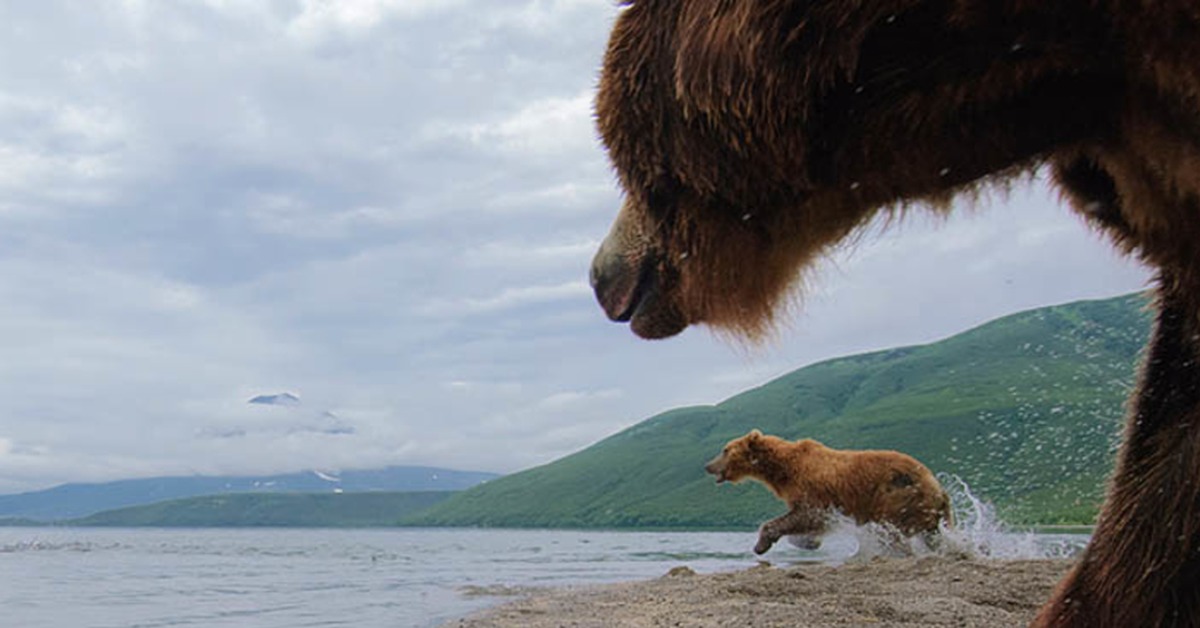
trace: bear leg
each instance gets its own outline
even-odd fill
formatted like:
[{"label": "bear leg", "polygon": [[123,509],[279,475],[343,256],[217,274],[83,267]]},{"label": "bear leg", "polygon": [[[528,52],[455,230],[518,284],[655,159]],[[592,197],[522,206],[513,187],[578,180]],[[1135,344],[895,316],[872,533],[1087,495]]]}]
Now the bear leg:
[{"label": "bear leg", "polygon": [[764,523],[760,528],[758,541],[754,549],[755,553],[760,555],[766,553],[782,536],[795,535],[805,536],[817,540],[826,530],[827,518],[824,514],[805,507],[794,507],[787,513]]}]

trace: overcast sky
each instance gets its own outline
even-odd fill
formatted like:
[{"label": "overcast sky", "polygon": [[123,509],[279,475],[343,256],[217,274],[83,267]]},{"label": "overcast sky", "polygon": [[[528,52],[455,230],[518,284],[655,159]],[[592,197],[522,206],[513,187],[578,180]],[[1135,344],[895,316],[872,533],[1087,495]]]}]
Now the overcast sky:
[{"label": "overcast sky", "polygon": [[[508,472],[551,461],[673,406],[714,403],[810,362],[857,352],[936,340],[1019,309],[1126,293],[1146,286],[1148,272],[1121,258],[1036,182],[940,224],[917,216],[888,231],[874,229],[817,273],[789,326],[771,346],[749,351],[700,328],[663,342],[645,342],[604,318],[587,285],[587,266],[621,199],[593,128],[590,106],[605,39],[617,11],[611,0],[97,0],[0,2],[0,494],[63,483],[170,474],[258,473],[413,464]],[[248,399],[286,392],[300,400],[271,406]]]}]

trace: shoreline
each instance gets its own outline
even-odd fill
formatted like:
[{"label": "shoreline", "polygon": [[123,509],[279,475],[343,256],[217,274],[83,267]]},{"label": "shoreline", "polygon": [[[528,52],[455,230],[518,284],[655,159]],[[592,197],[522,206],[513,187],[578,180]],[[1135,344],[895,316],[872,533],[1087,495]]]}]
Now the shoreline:
[{"label": "shoreline", "polygon": [[440,625],[444,628],[579,628],[677,626],[711,627],[734,626],[753,628],[782,626],[829,627],[861,626],[914,628],[932,626],[985,628],[1027,625],[1073,563],[1072,559],[1007,560],[929,556],[912,558],[877,559],[834,566],[817,563],[776,566],[766,562],[740,571],[698,574],[687,566],[678,566],[654,580],[543,590],[512,589],[494,592],[520,597]]}]

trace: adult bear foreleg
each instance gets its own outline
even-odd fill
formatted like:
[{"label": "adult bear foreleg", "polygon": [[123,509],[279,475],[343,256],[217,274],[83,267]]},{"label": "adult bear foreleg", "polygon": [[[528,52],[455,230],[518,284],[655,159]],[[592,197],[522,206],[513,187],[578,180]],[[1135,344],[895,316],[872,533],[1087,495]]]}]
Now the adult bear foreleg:
[{"label": "adult bear foreleg", "polygon": [[1133,398],[1117,468],[1092,539],[1075,568],[1060,585],[1033,625],[1039,628],[1081,627],[1098,628],[1200,626],[1200,327],[1197,291],[1165,272],[1159,278],[1158,315],[1150,347],[1141,370],[1139,386]]},{"label": "adult bear foreleg", "polygon": [[811,537],[819,536],[826,531],[828,524],[828,513],[805,506],[794,506],[788,512],[763,524],[760,528],[759,537],[753,552],[760,555],[765,553],[782,537],[790,535],[801,535]]}]

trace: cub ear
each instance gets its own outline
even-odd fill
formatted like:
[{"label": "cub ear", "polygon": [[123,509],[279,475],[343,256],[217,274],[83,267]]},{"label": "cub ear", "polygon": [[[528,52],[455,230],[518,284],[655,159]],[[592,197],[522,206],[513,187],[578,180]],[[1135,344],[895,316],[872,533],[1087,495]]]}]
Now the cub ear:
[{"label": "cub ear", "polygon": [[747,436],[749,440],[753,441],[757,440],[763,436],[763,433],[758,429],[756,428],[751,430]]}]

